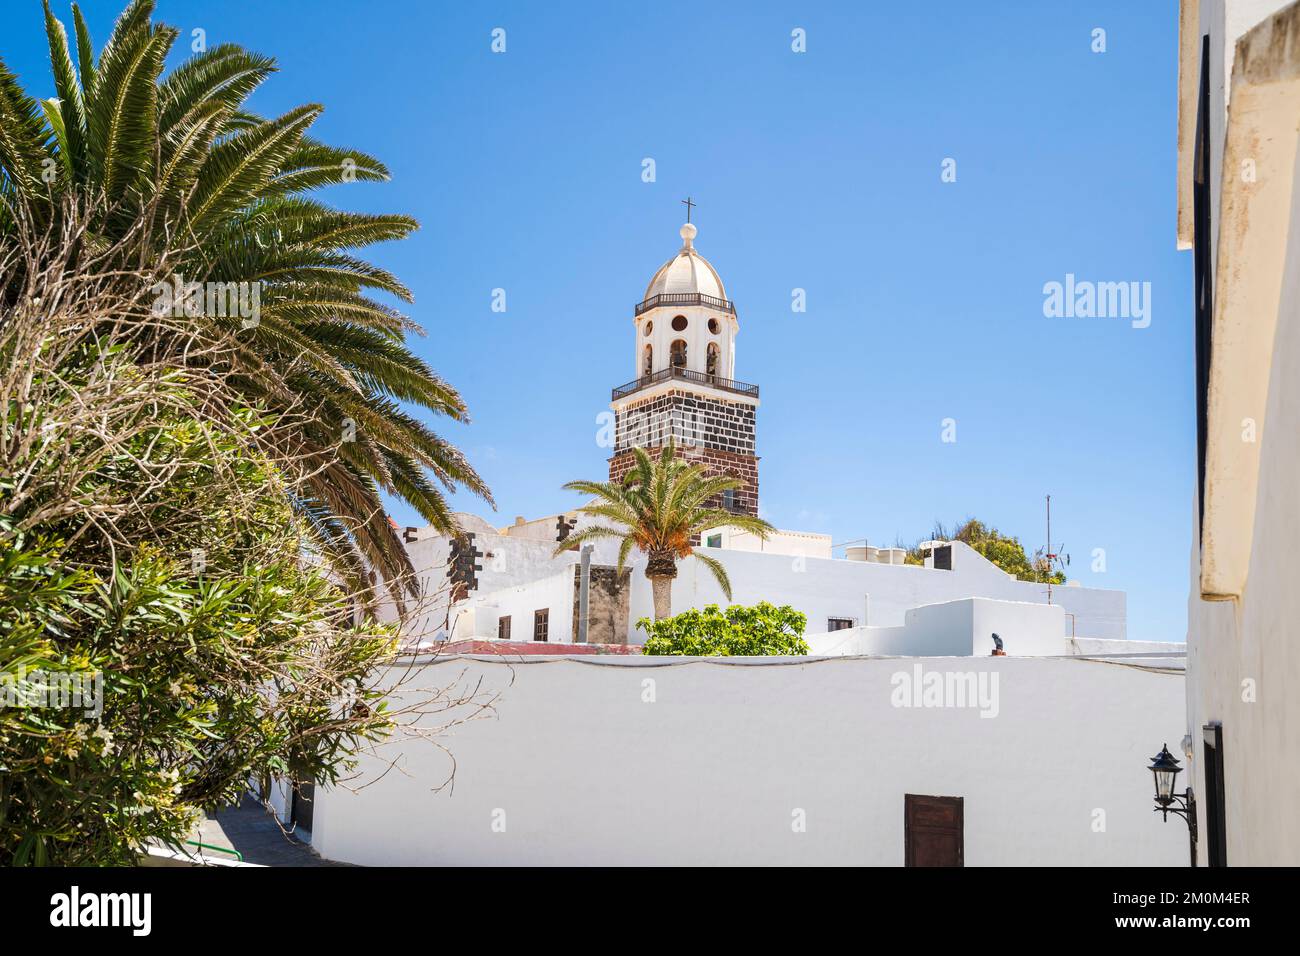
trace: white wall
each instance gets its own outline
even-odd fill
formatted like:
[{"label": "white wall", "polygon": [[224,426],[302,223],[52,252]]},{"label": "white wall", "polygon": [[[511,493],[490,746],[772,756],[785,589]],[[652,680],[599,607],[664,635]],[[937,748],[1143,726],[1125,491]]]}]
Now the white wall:
[{"label": "white wall", "polygon": [[832,555],[832,537],[824,534],[776,529],[764,540],[750,532],[729,528],[717,528],[703,532],[700,537],[705,543],[713,538],[720,538],[722,549],[785,555],[791,557],[800,556],[830,559]]},{"label": "white wall", "polygon": [[919,607],[907,611],[903,627],[858,627],[807,637],[814,654],[842,655],[847,654],[882,656],[988,656],[995,647],[991,634],[997,633],[1003,641],[1006,654],[1021,656],[1051,656],[1066,653],[1066,639],[1062,637],[1063,610],[1059,606],[973,598]]},{"label": "white wall", "polygon": [[[953,570],[713,548],[704,550],[726,566],[734,591],[729,603],[710,573],[692,557],[681,561],[672,596],[673,613],[708,604],[752,604],[765,600],[778,605],[789,604],[808,615],[808,634],[826,631],[829,617],[850,618],[858,625],[900,627],[911,608],[973,597],[1046,605],[1046,586],[1014,579],[964,544],[953,543]],[[580,558],[575,550],[553,557],[555,542],[480,532],[474,543],[483,552],[477,590],[470,596],[491,605],[501,591],[519,589],[513,600],[538,602],[536,608],[551,606],[551,579],[571,570]],[[1059,634],[1111,639],[1125,639],[1126,596],[1123,592],[1079,587],[1054,587],[1052,602],[1063,610]],[[631,586],[628,641],[641,644],[645,633],[634,628],[638,618],[654,616],[651,590],[644,576],[645,556],[635,552],[629,561]],[[446,581],[447,539],[434,537],[408,545],[412,560],[432,590]],[[445,600],[418,619],[412,631],[427,640],[437,639],[446,611]],[[594,545],[593,564],[612,566],[617,562],[617,543],[602,541]],[[473,624],[477,636],[495,637],[495,623],[488,614]],[[579,529],[591,520],[583,517]]]},{"label": "white wall", "polygon": [[[884,565],[866,562],[785,556],[711,549],[707,553],[725,564],[733,587],[733,604],[752,604],[764,599],[778,605],[789,604],[809,616],[808,633],[826,631],[828,617],[851,617],[861,625],[902,626],[907,611],[915,607],[974,597],[1046,604],[1046,586],[1018,580],[1000,570],[964,544],[954,542],[952,571],[905,565]],[[1073,624],[1079,636],[1125,639],[1126,596],[1123,592],[1079,587],[1054,587],[1052,601],[1064,611],[1061,634],[1069,635]],[[679,576],[673,587],[673,613],[711,603],[728,603],[710,573],[692,558],[679,563]],[[633,572],[632,617],[652,616],[652,600],[647,584]]]},{"label": "white wall", "polygon": [[[327,858],[374,865],[625,864],[902,864],[904,849],[904,793],[964,797],[966,865],[1187,865],[1187,830],[1179,819],[1163,824],[1153,807],[1149,756],[1182,734],[1182,677],[1088,660],[1007,657],[915,660],[772,658],[727,662],[653,658],[566,658],[512,663],[456,657],[428,667],[424,685],[483,680],[485,692],[501,691],[494,719],[471,721],[440,739],[457,761],[454,787],[432,792],[451,769],[450,759],[429,741],[407,740],[363,761],[361,783],[371,782],[396,757],[396,768],[360,791],[317,790],[313,846]],[[895,674],[911,674],[914,666],[997,676],[997,715],[985,719],[977,708],[895,708]],[[806,833],[792,831],[793,813],[806,814]]]},{"label": "white wall", "polygon": [[[558,557],[553,556],[556,544],[552,524],[552,540],[544,540],[539,536],[498,534],[489,528],[477,527],[474,545],[483,555],[476,561],[482,568],[476,574],[478,586],[470,595],[470,600],[487,597],[484,603],[489,608],[497,599],[498,593],[523,588],[539,592],[539,598],[549,599],[555,590],[553,579],[568,574],[579,559],[577,552],[564,552]],[[407,545],[407,550],[428,596],[404,631],[411,640],[434,641],[448,637],[446,623],[450,617],[457,638],[473,636],[496,637],[495,619],[490,612],[464,616],[448,609],[447,571],[450,541],[441,535],[419,539]],[[613,564],[616,559],[615,547],[603,542],[596,549],[597,563]],[[572,593],[563,603],[571,617]],[[387,620],[395,617],[395,612],[389,607],[383,612]],[[523,592],[516,592],[511,601],[525,600]],[[513,624],[515,635],[522,634],[517,618]],[[531,610],[527,632],[531,640]],[[541,602],[536,608],[551,606]]]},{"label": "white wall", "polygon": [[534,617],[536,610],[548,610],[548,643],[572,643],[573,630],[574,569],[570,564],[563,571],[531,583],[477,595],[468,603],[473,613],[473,629],[463,633],[458,629],[456,638],[497,637],[500,617],[511,616],[511,641],[533,641]]},{"label": "white wall", "polygon": [[[1206,836],[1202,727],[1213,721],[1222,722],[1228,864],[1233,865],[1300,865],[1300,821],[1290,797],[1300,785],[1300,645],[1294,632],[1300,616],[1300,587],[1296,587],[1296,544],[1300,539],[1300,316],[1300,191],[1292,186],[1288,211],[1290,224],[1269,365],[1254,369],[1257,381],[1267,374],[1267,401],[1258,440],[1259,464],[1253,511],[1244,521],[1252,531],[1246,584],[1235,600],[1201,600],[1199,521],[1193,501],[1193,546],[1190,575],[1186,722],[1195,746],[1190,775],[1199,799],[1201,838]],[[1241,34],[1284,3],[1202,0],[1200,30],[1211,33],[1213,54],[1222,64],[1211,91],[1216,121],[1226,116],[1228,103],[1222,78],[1231,72],[1234,48]],[[1258,136],[1261,168],[1267,152],[1296,148],[1294,121]],[[1296,41],[1283,42],[1268,45],[1268,54],[1291,59],[1275,72],[1293,85],[1300,68]],[[1213,172],[1217,218],[1224,131],[1222,121],[1215,128]],[[1241,343],[1221,338],[1215,340],[1216,360]],[[1240,411],[1210,428],[1236,429]],[[1287,82],[1268,83],[1270,97],[1280,96]],[[1251,222],[1231,224],[1231,236],[1257,225]],[[1300,180],[1299,152],[1290,173],[1292,184]],[[1269,63],[1257,50],[1256,70],[1262,74]],[[1275,277],[1246,277],[1258,284],[1273,282]],[[1239,390],[1216,383],[1232,399]],[[1207,854],[1203,845],[1199,862],[1206,864]]]}]

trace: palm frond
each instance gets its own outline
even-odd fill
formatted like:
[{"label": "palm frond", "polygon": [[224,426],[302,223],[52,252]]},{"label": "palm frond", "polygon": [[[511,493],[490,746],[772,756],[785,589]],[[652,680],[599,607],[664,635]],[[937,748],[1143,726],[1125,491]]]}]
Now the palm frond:
[{"label": "palm frond", "polygon": [[43,109],[38,101],[26,95],[17,78],[0,58],[0,184],[7,185],[15,196],[24,199],[32,199],[44,193],[42,174],[46,168],[45,161],[52,158],[50,147],[51,133],[44,117]]},{"label": "palm frond", "polygon": [[[591,526],[572,533],[556,546],[553,552],[553,556],[558,556],[564,553],[590,541],[603,540],[614,538],[625,539],[627,534],[612,528],[600,526]],[[618,567],[621,571],[622,564]]]},{"label": "palm frond", "polygon": [[[178,31],[152,22],[153,0],[134,0],[119,17],[98,58],[80,8],[72,4],[76,63],[65,28],[43,3],[56,97],[43,103],[29,96],[0,60],[0,243],[10,237],[17,210],[37,226],[46,226],[64,189],[88,202],[96,217],[84,236],[85,248],[107,253],[124,235],[146,236],[119,267],[199,281],[256,283],[260,293],[260,323],[244,329],[238,315],[193,316],[197,332],[229,343],[224,369],[243,400],[296,422],[263,450],[275,461],[294,462],[306,485],[293,491],[312,508],[311,532],[318,547],[350,577],[369,567],[391,582],[410,581],[410,560],[384,513],[383,492],[409,502],[433,526],[449,532],[456,523],[445,495],[464,489],[492,502],[490,491],[461,451],[422,420],[429,413],[463,423],[470,417],[463,398],[402,340],[420,327],[377,296],[411,302],[411,291],[395,274],[362,259],[354,250],[406,237],[419,226],[410,216],[360,213],[332,208],[303,193],[338,182],[387,180],[389,171],[380,160],[363,152],[320,142],[306,135],[321,108],[308,104],[269,120],[247,109],[246,100],[275,70],[275,60],[228,43],[191,57],[164,76],[163,63]],[[348,419],[357,427],[357,441],[339,441]]]},{"label": "palm frond", "polygon": [[[111,201],[121,198],[129,189],[138,188],[151,181],[157,129],[157,82],[167,54],[179,31],[169,27],[150,28],[147,19],[136,27],[128,24],[129,8],[115,29],[113,45],[105,49],[98,66],[95,93],[88,115],[89,141],[88,158],[103,194]],[[142,1],[139,6],[153,6]]]},{"label": "palm frond", "polygon": [[59,167],[63,172],[64,179],[69,181],[73,172],[71,165],[71,153],[68,146],[66,129],[59,100],[54,98],[50,98],[42,101],[42,108],[47,122],[53,133],[60,161]]},{"label": "palm frond", "polygon": [[725,566],[715,558],[696,551],[693,557],[707,568],[708,568],[719,585],[728,601],[732,600],[732,587]]},{"label": "palm frond", "polygon": [[274,120],[263,123],[219,143],[212,148],[199,172],[189,218],[202,230],[208,219],[219,219],[234,212],[252,199],[274,175],[280,164],[296,147],[302,136],[322,110],[321,106],[309,104],[294,109]]},{"label": "palm frond", "polygon": [[93,94],[96,83],[97,71],[92,42],[87,25],[78,5],[74,3],[72,6],[79,72],[84,104],[88,104]]},{"label": "palm frond", "polygon": [[52,15],[48,0],[43,0],[46,29],[56,93],[60,104],[59,112],[62,126],[60,141],[61,152],[65,152],[64,165],[73,179],[84,170],[87,127],[84,100],[73,62],[66,31],[63,24]]},{"label": "palm frond", "polygon": [[247,97],[276,69],[274,59],[228,43],[215,46],[180,65],[166,77],[159,87],[159,130],[164,138],[170,139],[195,111],[217,105],[229,113],[235,113]]},{"label": "palm frond", "polygon": [[269,194],[278,193],[283,194],[294,193],[347,182],[367,182],[386,181],[390,179],[389,169],[377,159],[354,150],[342,149],[304,138],[297,151],[286,160],[281,170],[265,190]]}]

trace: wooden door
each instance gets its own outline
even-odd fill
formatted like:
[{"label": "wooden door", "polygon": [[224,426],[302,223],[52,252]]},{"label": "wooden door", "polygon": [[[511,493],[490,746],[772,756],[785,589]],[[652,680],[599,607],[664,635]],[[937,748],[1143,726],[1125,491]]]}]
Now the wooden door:
[{"label": "wooden door", "polygon": [[963,798],[905,794],[905,865],[923,867],[964,866],[964,831]]}]

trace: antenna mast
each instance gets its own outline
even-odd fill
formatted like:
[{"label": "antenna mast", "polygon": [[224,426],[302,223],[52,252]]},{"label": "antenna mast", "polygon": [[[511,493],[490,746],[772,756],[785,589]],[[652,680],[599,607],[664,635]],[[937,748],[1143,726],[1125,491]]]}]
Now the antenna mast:
[{"label": "antenna mast", "polygon": [[1046,529],[1047,533],[1046,554],[1047,578],[1047,602],[1049,606],[1052,602],[1052,561],[1054,556],[1051,550],[1051,520],[1050,505],[1051,495],[1046,495]]},{"label": "antenna mast", "polygon": [[1070,560],[1070,556],[1063,551],[1063,545],[1058,545],[1062,550],[1058,552],[1054,551],[1051,539],[1051,495],[1046,495],[1046,512],[1047,542],[1044,554],[1047,591],[1047,604],[1052,604],[1052,578],[1058,566],[1063,573]]}]

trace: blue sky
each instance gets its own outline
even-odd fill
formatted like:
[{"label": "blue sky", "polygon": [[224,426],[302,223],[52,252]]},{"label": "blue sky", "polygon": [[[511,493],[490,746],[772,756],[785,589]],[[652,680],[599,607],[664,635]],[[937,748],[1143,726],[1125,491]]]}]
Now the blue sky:
[{"label": "blue sky", "polygon": [[[352,209],[415,214],[423,228],[409,240],[372,251],[416,291],[411,315],[429,331],[414,347],[463,392],[475,421],[442,430],[465,449],[497,495],[499,523],[576,506],[560,485],[575,477],[604,477],[608,450],[597,446],[597,415],[608,408],[609,389],[632,378],[632,310],[653,271],[678,248],[686,194],[696,199],[697,248],[718,268],[740,313],[736,376],[763,387],[759,424],[762,511],[775,525],[888,544],[927,535],[933,523],[976,516],[1036,548],[1043,544],[1043,495],[1053,495],[1053,534],[1072,555],[1071,575],[1087,585],[1127,590],[1131,638],[1184,639],[1194,466],[1194,412],[1190,254],[1174,251],[1177,2],[860,4],[856,3],[618,4],[161,0],[159,17],[185,31],[203,28],[209,45],[232,40],[277,57],[282,69],[253,100],[264,114],[315,101],[327,106],[315,134],[380,156],[393,170],[393,182],[335,187],[324,198]],[[1136,330],[1123,318],[1044,318],[1043,286],[1070,273],[1087,280],[1151,282],[1151,327]],[[34,92],[52,93],[38,2],[9,5],[0,52]],[[106,37],[120,2],[84,3],[96,44]],[[491,312],[491,289],[506,289],[508,312]],[[791,312],[791,289],[806,289],[807,312]],[[491,53],[491,30],[506,30],[506,53]],[[807,53],[791,52],[792,29],[806,30]],[[957,182],[940,182],[943,159],[956,159]],[[941,442],[942,419],[956,419],[957,442]],[[1091,51],[1093,29],[1106,30],[1106,52]],[[1091,571],[1093,549],[1105,549],[1106,572]],[[656,182],[641,181],[645,157],[656,160]],[[485,512],[471,497],[457,506]]]}]

